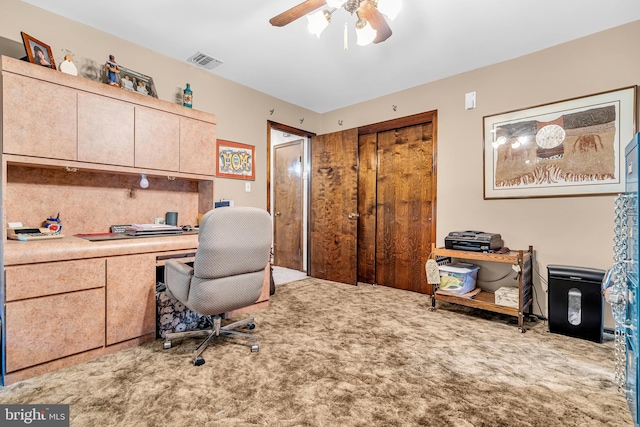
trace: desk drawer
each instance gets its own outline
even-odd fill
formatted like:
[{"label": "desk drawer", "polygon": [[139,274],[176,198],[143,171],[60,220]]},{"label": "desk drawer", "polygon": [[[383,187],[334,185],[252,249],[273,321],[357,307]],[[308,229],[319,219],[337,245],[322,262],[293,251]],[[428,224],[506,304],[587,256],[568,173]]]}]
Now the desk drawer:
[{"label": "desk drawer", "polygon": [[105,333],[105,289],[101,288],[12,302],[5,305],[6,317],[6,363],[7,373],[92,349],[104,347]]},{"label": "desk drawer", "polygon": [[106,274],[105,259],[86,259],[88,260],[66,261],[6,267],[6,286],[5,290],[6,302],[57,294],[93,288],[104,287],[106,280]]}]

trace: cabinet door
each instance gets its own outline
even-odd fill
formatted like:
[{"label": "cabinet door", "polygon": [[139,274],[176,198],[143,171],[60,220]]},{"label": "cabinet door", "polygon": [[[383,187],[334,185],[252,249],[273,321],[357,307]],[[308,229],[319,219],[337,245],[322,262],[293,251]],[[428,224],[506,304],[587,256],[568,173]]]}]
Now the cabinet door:
[{"label": "cabinet door", "polygon": [[180,159],[180,117],[176,115],[143,107],[135,107],[135,167],[157,169],[167,171],[179,171]]},{"label": "cabinet door", "polygon": [[180,120],[180,172],[208,175],[215,175],[216,137],[216,125],[211,123],[203,122],[198,120],[182,117]]},{"label": "cabinet door", "polygon": [[126,166],[134,166],[134,106],[126,102],[90,94],[78,93],[78,161]]},{"label": "cabinet door", "polygon": [[104,347],[105,321],[104,311],[105,297],[104,288],[87,290],[6,303],[6,372],[11,372],[92,349]]},{"label": "cabinet door", "polygon": [[7,73],[3,73],[2,117],[3,147],[3,153],[69,160],[76,160],[77,128],[77,96],[75,90],[43,81]]},{"label": "cabinet door", "polygon": [[113,344],[135,338],[155,332],[155,293],[156,263],[155,254],[145,254],[107,258],[107,304],[106,333],[107,345]]}]

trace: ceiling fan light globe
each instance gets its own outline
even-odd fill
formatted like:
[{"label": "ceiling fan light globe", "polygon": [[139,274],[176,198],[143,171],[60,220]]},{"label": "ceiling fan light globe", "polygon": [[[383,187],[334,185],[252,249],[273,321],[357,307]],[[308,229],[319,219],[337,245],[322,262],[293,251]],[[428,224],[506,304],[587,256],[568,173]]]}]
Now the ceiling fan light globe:
[{"label": "ceiling fan light globe", "polygon": [[359,19],[356,24],[356,35],[357,37],[356,44],[360,46],[365,46],[373,42],[377,35],[377,31],[373,29],[369,23],[364,19]]},{"label": "ceiling fan light globe", "polygon": [[402,0],[377,0],[377,7],[378,11],[386,16],[391,20],[394,20],[397,16],[402,6]]},{"label": "ceiling fan light globe", "polygon": [[324,31],[329,24],[331,16],[329,12],[324,10],[321,10],[308,15],[307,14],[308,24],[308,30],[319,38],[321,33]]}]

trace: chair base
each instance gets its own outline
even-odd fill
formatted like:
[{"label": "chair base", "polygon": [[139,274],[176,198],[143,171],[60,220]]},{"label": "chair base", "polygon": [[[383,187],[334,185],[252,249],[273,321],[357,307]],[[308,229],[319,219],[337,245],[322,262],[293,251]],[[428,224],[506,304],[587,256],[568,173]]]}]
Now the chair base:
[{"label": "chair base", "polygon": [[198,346],[193,353],[193,362],[195,366],[199,366],[205,363],[204,359],[201,355],[208,346],[211,340],[217,340],[221,337],[240,337],[249,339],[253,341],[251,345],[251,352],[259,352],[259,347],[256,336],[234,330],[242,327],[246,327],[252,330],[255,326],[253,317],[234,322],[225,326],[221,326],[221,317],[218,315],[212,317],[213,329],[209,330],[190,331],[171,333],[165,334],[165,340],[162,348],[167,349],[171,348],[171,343],[172,339],[185,338],[201,336],[207,336]]}]

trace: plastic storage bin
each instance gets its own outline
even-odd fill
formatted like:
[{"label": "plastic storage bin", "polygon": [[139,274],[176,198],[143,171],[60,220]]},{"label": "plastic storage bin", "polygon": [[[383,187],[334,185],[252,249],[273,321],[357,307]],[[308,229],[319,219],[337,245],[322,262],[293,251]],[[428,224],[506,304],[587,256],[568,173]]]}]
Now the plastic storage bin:
[{"label": "plastic storage bin", "polygon": [[472,264],[462,263],[439,265],[440,281],[439,289],[443,291],[459,294],[464,294],[473,290],[476,285],[477,274],[479,267]]}]

